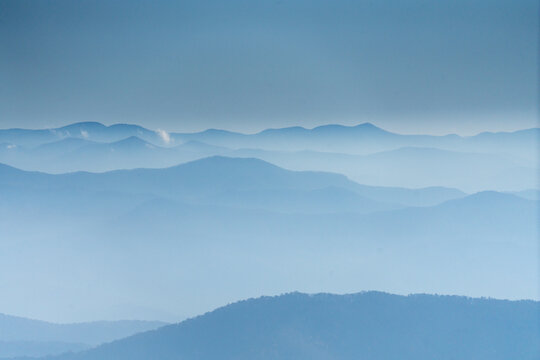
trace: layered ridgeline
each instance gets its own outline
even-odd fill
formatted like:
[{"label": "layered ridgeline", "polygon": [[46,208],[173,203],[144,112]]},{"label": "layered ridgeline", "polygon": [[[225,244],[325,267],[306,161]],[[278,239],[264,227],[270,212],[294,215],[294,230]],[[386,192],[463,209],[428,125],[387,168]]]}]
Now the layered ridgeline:
[{"label": "layered ridgeline", "polygon": [[[231,301],[264,293],[273,294],[296,290],[314,292],[322,288],[328,291],[344,293],[360,288],[375,288],[398,292],[431,292],[512,298],[535,298],[537,294],[537,200],[531,200],[528,192],[516,194],[484,192],[469,195],[447,188],[406,189],[364,186],[337,174],[289,171],[257,159],[214,157],[163,169],[121,170],[103,173],[76,173],[55,175],[23,171],[7,166],[0,166],[0,225],[3,235],[0,252],[0,282],[11,290],[0,297],[0,306],[5,312],[18,313],[34,305],[34,294],[39,294],[44,309],[71,318],[83,312],[100,319],[110,304],[138,305],[174,314],[192,315]],[[122,318],[140,318],[139,313],[123,313]],[[60,299],[51,289],[62,291]]]},{"label": "layered ridgeline", "polygon": [[235,303],[178,324],[143,333],[87,351],[51,358],[59,360],[144,360],[149,359],[172,360],[215,360],[281,359],[300,360],[413,359],[417,360],[446,359],[506,360],[511,359],[536,360],[540,354],[540,331],[539,327],[540,303],[531,301],[508,301],[447,296],[418,295],[400,296],[376,292],[367,292],[350,295],[308,295],[296,293],[275,297],[264,297]]},{"label": "layered ridgeline", "polygon": [[56,324],[47,322],[0,314],[0,358],[24,357],[36,357],[52,355],[73,351],[79,351],[87,349],[109,342],[130,336],[137,333],[155,329],[167,324],[162,322],[140,321],[107,321],[85,323],[63,324]]},{"label": "layered ridgeline", "polygon": [[273,129],[250,135],[218,130],[187,134],[153,131],[138,126],[118,124],[107,127],[98,123],[79,123],[60,128],[45,130],[28,130],[20,129],[0,130],[0,162],[24,169],[58,173],[81,170],[100,171],[146,167],[160,168],[213,155],[240,157],[256,157],[293,170],[314,170],[338,172],[364,184],[415,187],[438,186],[456,187],[466,191],[492,190],[519,191],[537,188],[537,143],[539,128],[507,133],[483,133],[472,137],[448,136],[402,135],[389,132],[367,123],[351,127],[332,125],[318,127],[313,129],[297,128]]},{"label": "layered ridgeline", "polygon": [[300,151],[305,150],[338,152],[357,154],[376,152],[411,146],[428,147],[436,147],[451,150],[469,151],[494,152],[520,153],[526,156],[531,156],[525,147],[535,146],[536,138],[540,129],[536,128],[512,132],[502,132],[496,133],[486,132],[473,136],[464,137],[453,134],[444,136],[420,135],[405,135],[389,132],[369,123],[365,123],[355,126],[331,125],[320,126],[312,129],[297,127],[269,129],[253,134],[247,134],[215,129],[194,133],[168,133],[162,130],[150,130],[136,125],[118,124],[107,126],[94,122],[77,123],[60,128],[36,130],[28,129],[0,129],[0,142],[30,148],[71,138],[99,142],[115,142],[131,137],[137,137],[154,145],[171,146],[193,141],[234,149],[243,148],[258,148],[266,150]]}]

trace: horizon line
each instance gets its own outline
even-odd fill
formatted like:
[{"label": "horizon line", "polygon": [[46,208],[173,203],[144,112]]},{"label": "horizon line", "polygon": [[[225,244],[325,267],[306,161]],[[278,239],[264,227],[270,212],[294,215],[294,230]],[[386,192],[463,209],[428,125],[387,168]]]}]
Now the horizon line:
[{"label": "horizon line", "polygon": [[371,122],[363,122],[352,125],[348,125],[337,123],[328,123],[311,127],[300,126],[270,127],[254,132],[245,132],[213,127],[208,128],[196,131],[171,131],[160,128],[150,128],[134,123],[120,122],[107,124],[99,121],[76,121],[78,122],[69,123],[65,125],[54,127],[32,128],[15,127],[7,128],[0,128],[0,131],[14,131],[18,130],[29,131],[47,131],[60,130],[67,127],[86,124],[93,124],[102,126],[106,128],[110,128],[116,126],[134,126],[157,133],[162,132],[175,135],[198,134],[213,131],[217,131],[246,136],[258,135],[267,132],[294,129],[299,129],[307,131],[311,131],[327,127],[337,127],[350,129],[363,126],[370,126],[376,129],[392,134],[406,136],[426,136],[441,137],[456,136],[464,138],[472,137],[484,134],[490,134],[513,133],[530,130],[540,129],[540,124],[535,127],[528,127],[505,131],[493,131],[487,130],[469,135],[463,135],[456,133],[433,134],[419,133],[405,133],[395,132],[382,127]]}]

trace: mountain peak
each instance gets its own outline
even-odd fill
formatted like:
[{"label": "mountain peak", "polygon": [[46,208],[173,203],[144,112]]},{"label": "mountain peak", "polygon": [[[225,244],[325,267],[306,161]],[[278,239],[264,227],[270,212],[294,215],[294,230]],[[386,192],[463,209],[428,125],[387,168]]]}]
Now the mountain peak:
[{"label": "mountain peak", "polygon": [[380,129],[372,123],[368,122],[365,122],[357,125],[356,126],[356,127],[369,128]]},{"label": "mountain peak", "polygon": [[312,131],[317,132],[322,132],[322,131],[326,132],[331,131],[337,132],[358,131],[367,132],[388,133],[386,131],[372,124],[372,123],[367,122],[353,126],[349,126],[338,124],[331,124],[319,126],[312,129]]},{"label": "mountain peak", "polygon": [[233,166],[252,166],[273,168],[282,169],[266,161],[255,158],[242,158],[230,157],[217,155],[213,156],[207,157],[182,164],[178,165],[172,168],[188,166],[208,166],[212,167]]},{"label": "mountain peak", "polygon": [[55,130],[63,130],[82,129],[103,129],[108,127],[103,124],[98,122],[79,122],[75,123],[58,128]]},{"label": "mountain peak", "polygon": [[131,136],[129,137],[128,137],[110,144],[110,145],[115,146],[138,148],[144,146],[153,148],[157,146],[155,146],[136,136]]},{"label": "mountain peak", "polygon": [[116,123],[118,124],[113,124],[109,126],[107,126],[107,128],[112,129],[124,128],[135,129],[146,129],[138,125],[122,123]]},{"label": "mountain peak", "polygon": [[293,127],[277,128],[269,128],[261,131],[257,134],[265,134],[280,133],[278,132],[285,133],[298,133],[305,132],[307,129],[303,127],[299,126],[291,126]]},{"label": "mountain peak", "polygon": [[232,131],[220,129],[210,128],[211,129],[207,129],[198,133],[193,133],[196,134],[215,135],[240,135],[240,133],[237,133]]},{"label": "mountain peak", "polygon": [[364,123],[359,124],[353,127],[356,129],[360,129],[365,131],[369,131],[380,132],[388,133],[389,132],[369,122],[366,122]]}]

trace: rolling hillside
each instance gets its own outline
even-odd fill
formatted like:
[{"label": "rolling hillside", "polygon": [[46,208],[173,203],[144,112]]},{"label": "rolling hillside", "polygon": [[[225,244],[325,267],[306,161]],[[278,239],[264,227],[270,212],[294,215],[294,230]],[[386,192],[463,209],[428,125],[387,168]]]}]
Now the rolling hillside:
[{"label": "rolling hillside", "polygon": [[57,354],[70,351],[78,351],[133,335],[133,334],[150,330],[166,325],[166,323],[154,321],[106,321],[85,323],[63,324],[58,324],[12,316],[0,314],[0,358],[29,356],[36,357]]},{"label": "rolling hillside", "polygon": [[367,292],[350,295],[332,295],[326,294],[308,295],[296,293],[274,297],[264,297],[235,303],[181,323],[131,337],[84,352],[55,358],[65,360],[123,360],[154,359],[169,360],[258,359],[324,360],[389,359],[449,359],[505,360],[512,359],[535,360],[540,353],[539,303],[530,301],[509,301],[448,296],[418,295],[400,296],[374,292]]}]

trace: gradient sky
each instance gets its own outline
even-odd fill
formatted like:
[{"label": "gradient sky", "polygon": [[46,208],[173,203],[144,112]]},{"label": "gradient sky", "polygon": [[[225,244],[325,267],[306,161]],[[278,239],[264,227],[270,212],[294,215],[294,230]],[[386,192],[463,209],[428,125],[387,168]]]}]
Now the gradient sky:
[{"label": "gradient sky", "polygon": [[364,0],[220,1],[138,1],[132,0],[104,1],[64,1],[0,0],[0,127],[54,127],[80,121],[99,121],[106,124],[124,122],[173,131],[190,131],[214,127],[250,132],[265,128],[298,125],[309,127],[329,123],[353,124],[370,121],[387,129],[405,133],[474,133],[485,130],[511,130],[537,126],[538,80],[538,0],[407,0],[368,1]]}]

